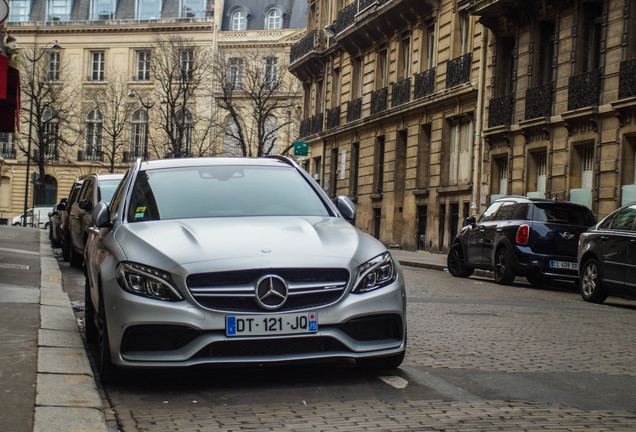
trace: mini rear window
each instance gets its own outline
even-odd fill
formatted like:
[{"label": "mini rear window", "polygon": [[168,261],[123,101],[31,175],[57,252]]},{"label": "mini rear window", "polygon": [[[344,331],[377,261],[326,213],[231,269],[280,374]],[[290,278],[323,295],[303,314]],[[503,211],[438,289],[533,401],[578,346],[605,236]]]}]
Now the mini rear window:
[{"label": "mini rear window", "polygon": [[534,221],[580,226],[589,227],[595,224],[594,217],[589,209],[577,206],[567,205],[556,203],[535,203]]}]

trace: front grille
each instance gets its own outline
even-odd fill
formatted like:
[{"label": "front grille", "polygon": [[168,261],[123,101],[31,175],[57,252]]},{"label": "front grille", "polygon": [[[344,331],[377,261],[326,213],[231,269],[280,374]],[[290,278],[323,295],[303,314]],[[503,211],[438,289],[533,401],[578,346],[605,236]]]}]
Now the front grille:
[{"label": "front grille", "polygon": [[376,341],[390,339],[394,339],[401,340],[402,336],[402,323],[399,315],[381,315],[369,317],[356,318],[341,324],[334,326],[345,333],[350,337],[359,341]]},{"label": "front grille", "polygon": [[349,273],[347,269],[335,268],[310,268],[306,269],[284,268],[276,269],[255,269],[239,271],[194,274],[187,277],[186,283],[190,292],[195,300],[205,308],[221,311],[234,312],[260,312],[264,311],[256,304],[255,293],[256,284],[261,277],[268,275],[277,275],[284,279],[288,286],[289,293],[287,301],[278,311],[287,311],[309,309],[332,304],[339,300],[345,292],[349,279]]},{"label": "front grille", "polygon": [[257,357],[292,355],[314,354],[342,352],[348,350],[345,346],[336,340],[329,337],[298,337],[294,338],[250,340],[228,340],[215,342],[205,347],[195,355],[196,358]]},{"label": "front grille", "polygon": [[141,325],[128,328],[124,334],[121,347],[122,354],[141,351],[170,351],[182,348],[202,334],[202,332],[185,326],[159,325]]}]

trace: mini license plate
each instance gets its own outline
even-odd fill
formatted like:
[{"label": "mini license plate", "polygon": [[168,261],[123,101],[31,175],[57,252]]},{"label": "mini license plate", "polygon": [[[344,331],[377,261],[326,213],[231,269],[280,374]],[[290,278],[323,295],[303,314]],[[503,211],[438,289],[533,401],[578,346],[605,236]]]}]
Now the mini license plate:
[{"label": "mini license plate", "polygon": [[550,268],[561,269],[578,270],[578,265],[576,262],[572,262],[560,261],[551,260],[550,263]]},{"label": "mini license plate", "polygon": [[286,334],[307,333],[318,332],[317,312],[306,312],[308,313],[286,314],[250,315],[232,315],[226,316],[226,336],[232,336],[274,335]]}]

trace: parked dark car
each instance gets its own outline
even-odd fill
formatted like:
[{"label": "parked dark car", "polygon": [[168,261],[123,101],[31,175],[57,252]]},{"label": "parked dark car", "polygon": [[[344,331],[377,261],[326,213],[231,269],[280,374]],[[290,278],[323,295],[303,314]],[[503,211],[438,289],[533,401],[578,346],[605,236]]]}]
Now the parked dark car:
[{"label": "parked dark car", "polygon": [[474,216],[466,219],[467,225],[462,228],[454,240],[448,255],[448,270],[455,277],[469,277],[476,268],[493,270],[495,281],[500,284],[507,284],[512,282],[516,276],[524,276],[534,285],[540,285],[550,279],[563,279],[576,280],[578,276],[577,255],[577,244],[579,235],[595,223],[593,215],[587,207],[572,202],[518,197],[504,197],[493,202],[476,222]]},{"label": "parked dark car", "polygon": [[77,200],[70,208],[69,226],[70,242],[70,261],[72,265],[79,266],[83,263],[85,243],[88,236],[88,228],[93,226],[92,211],[96,204],[103,200],[108,205],[123,176],[122,172],[117,174],[89,174],[84,180]]},{"label": "parked dark car", "polygon": [[63,233],[61,215],[62,211],[66,210],[67,198],[62,198],[59,203],[56,204],[53,209],[49,214],[49,238],[53,247],[58,248],[62,245]]},{"label": "parked dark car", "polygon": [[61,227],[62,233],[62,241],[61,243],[62,253],[64,261],[70,261],[70,234],[69,229],[70,209],[77,200],[83,183],[83,178],[78,178],[73,184],[69,193],[69,196],[67,200],[66,208],[60,212]]},{"label": "parked dark car", "polygon": [[580,293],[583,299],[590,302],[601,303],[610,295],[636,297],[636,201],[619,208],[613,212],[596,225],[581,235],[579,242],[578,258],[580,277]]}]

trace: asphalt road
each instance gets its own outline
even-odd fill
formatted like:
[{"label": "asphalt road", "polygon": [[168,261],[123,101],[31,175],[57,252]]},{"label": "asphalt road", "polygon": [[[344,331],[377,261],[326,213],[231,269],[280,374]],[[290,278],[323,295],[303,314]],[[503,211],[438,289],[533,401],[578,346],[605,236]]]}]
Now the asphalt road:
[{"label": "asphalt road", "polygon": [[[457,279],[441,271],[405,268],[408,290],[408,320],[409,342],[406,360],[398,370],[375,373],[361,370],[349,363],[312,366],[171,370],[126,373],[123,382],[103,388],[107,402],[114,410],[118,426],[124,432],[153,431],[334,430],[387,431],[436,430],[636,430],[636,302],[610,298],[604,306],[584,303],[570,285],[536,289],[519,282],[513,286],[500,286],[481,278]],[[66,290],[79,307],[83,299],[83,277],[80,271],[60,262]]]}]

